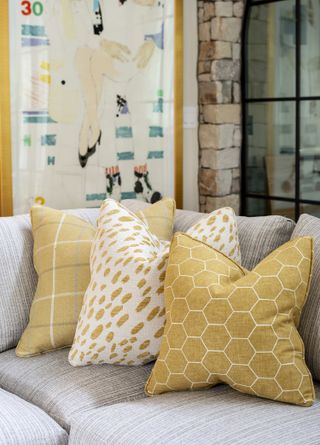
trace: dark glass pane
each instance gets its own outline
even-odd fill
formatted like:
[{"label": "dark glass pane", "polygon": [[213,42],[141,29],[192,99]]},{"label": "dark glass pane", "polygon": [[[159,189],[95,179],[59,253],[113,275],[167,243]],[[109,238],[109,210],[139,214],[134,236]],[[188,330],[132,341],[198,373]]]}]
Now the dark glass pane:
[{"label": "dark glass pane", "polygon": [[280,201],[274,200],[267,200],[256,198],[247,198],[246,203],[247,209],[246,216],[256,216],[277,215],[281,215],[293,219],[295,218],[295,203],[291,202]]},{"label": "dark glass pane", "polygon": [[286,0],[284,1],[252,6],[249,11],[247,42],[247,72],[246,89],[248,98],[285,97],[291,97],[295,96],[295,74],[296,70],[295,51],[295,0]]},{"label": "dark glass pane", "polygon": [[320,218],[320,205],[315,205],[305,204],[303,202],[300,206],[300,214],[304,213],[308,213],[309,214],[317,217]]},{"label": "dark glass pane", "polygon": [[301,101],[301,137],[300,160],[300,199],[320,201],[320,101]]},{"label": "dark glass pane", "polygon": [[319,49],[320,35],[320,7],[319,0],[301,0],[301,48],[301,92],[302,96],[320,96],[320,53]]},{"label": "dark glass pane", "polygon": [[287,198],[293,198],[295,195],[295,102],[274,102],[268,103],[264,102],[262,103],[253,103],[247,104],[247,154],[246,162],[247,192],[269,195]]}]

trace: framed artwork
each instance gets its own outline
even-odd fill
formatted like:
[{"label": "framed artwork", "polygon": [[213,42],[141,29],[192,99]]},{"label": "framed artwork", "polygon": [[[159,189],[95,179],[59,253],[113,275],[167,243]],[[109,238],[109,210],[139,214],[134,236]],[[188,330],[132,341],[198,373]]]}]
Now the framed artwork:
[{"label": "framed artwork", "polygon": [[165,196],[174,196],[179,207],[182,203],[182,0],[0,0],[0,57],[7,62],[0,69],[0,175],[0,215],[25,213],[35,203],[63,209],[67,208],[98,207],[105,198],[110,197],[118,200],[134,198],[153,203]]}]

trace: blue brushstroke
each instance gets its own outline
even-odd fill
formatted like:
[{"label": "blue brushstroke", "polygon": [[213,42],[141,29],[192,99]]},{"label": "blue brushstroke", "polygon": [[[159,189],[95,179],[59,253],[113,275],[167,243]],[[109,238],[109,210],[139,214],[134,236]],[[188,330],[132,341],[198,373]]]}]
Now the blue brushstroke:
[{"label": "blue brushstroke", "polygon": [[116,138],[132,138],[133,136],[132,127],[124,126],[122,127],[120,127],[116,128]]},{"label": "blue brushstroke", "polygon": [[158,126],[150,126],[149,129],[149,137],[151,138],[155,138],[160,137],[160,138],[164,137],[163,128],[164,127]]},{"label": "blue brushstroke", "polygon": [[25,116],[23,122],[31,124],[32,123],[36,124],[45,123],[58,123],[51,118],[52,117],[46,116]]},{"label": "blue brushstroke", "polygon": [[49,46],[50,44],[49,39],[45,39],[29,38],[23,38],[22,37],[21,42],[22,47],[33,46]]},{"label": "blue brushstroke", "polygon": [[161,26],[161,30],[159,33],[153,34],[146,34],[144,38],[145,41],[152,40],[158,48],[163,50],[164,48],[164,21]]},{"label": "blue brushstroke", "polygon": [[127,102],[121,109],[121,114],[128,114],[130,113],[129,110]]},{"label": "blue brushstroke", "polygon": [[48,166],[51,165],[53,165],[54,167],[55,163],[55,156],[48,156],[47,161]]},{"label": "blue brushstroke", "polygon": [[159,150],[155,151],[149,151],[147,158],[148,159],[163,159],[164,157],[164,151],[162,150]]},{"label": "blue brushstroke", "polygon": [[129,160],[133,160],[134,158],[134,152],[130,151],[126,151],[128,152],[119,152],[117,153],[117,157],[118,161]]},{"label": "blue brushstroke", "polygon": [[46,31],[44,26],[29,25],[23,24],[22,27],[21,31],[22,35],[26,36],[43,37],[47,37]]},{"label": "blue brushstroke", "polygon": [[48,115],[48,112],[44,111],[23,111],[22,113],[26,115]]},{"label": "blue brushstroke", "polygon": [[86,197],[86,201],[93,201],[97,200],[101,201],[106,199],[106,193],[95,193],[93,194],[87,194]]},{"label": "blue brushstroke", "polygon": [[100,4],[99,0],[93,0],[93,10],[94,12],[99,11]]},{"label": "blue brushstroke", "polygon": [[54,134],[46,134],[41,136],[41,146],[55,146],[56,144],[56,135]]},{"label": "blue brushstroke", "polygon": [[159,98],[158,101],[153,104],[153,112],[158,113],[163,113],[163,106],[164,102],[163,98]]},{"label": "blue brushstroke", "polygon": [[126,199],[136,199],[136,193],[134,192],[121,192],[121,200]]}]

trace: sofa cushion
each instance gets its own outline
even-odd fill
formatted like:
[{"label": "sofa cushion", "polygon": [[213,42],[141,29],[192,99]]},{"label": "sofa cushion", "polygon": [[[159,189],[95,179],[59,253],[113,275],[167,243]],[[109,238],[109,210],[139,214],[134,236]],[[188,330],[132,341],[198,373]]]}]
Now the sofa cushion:
[{"label": "sofa cushion", "polygon": [[179,445],[183,444],[194,445],[218,444],[229,445],[315,445],[320,443],[320,386],[317,387],[317,400],[311,408],[305,408],[290,406],[252,397],[235,392],[223,385],[210,390],[188,393],[167,394],[155,398],[101,408],[72,419],[70,435],[70,445],[134,445],[139,444],[150,445],[162,444]]},{"label": "sofa cushion", "polygon": [[[92,244],[96,234],[95,226],[78,217],[68,214],[64,211],[57,210],[42,206],[35,206],[30,210],[34,243],[34,251],[33,260],[39,279],[30,312],[29,323],[18,344],[16,352],[19,357],[36,355],[40,353],[71,346],[75,333],[84,295],[90,280],[90,266],[89,261]],[[141,219],[147,225],[151,233],[167,241],[171,240],[175,213],[175,200],[167,198],[160,201],[138,213],[136,218],[141,224]]]},{"label": "sofa cushion", "polygon": [[[0,218],[0,303],[1,307],[0,318],[0,352],[10,349],[16,346],[28,322],[30,309],[34,294],[35,294],[38,278],[33,265],[33,239],[30,219],[29,215],[19,215],[11,217],[4,217]],[[66,212],[79,217],[95,226],[99,210],[94,208],[92,209],[85,209],[67,210]],[[122,203],[134,212],[144,209],[147,205],[141,201],[135,200],[127,200]]]},{"label": "sofa cushion", "polygon": [[240,249],[243,254],[242,257],[242,265],[247,269],[251,270],[266,257],[270,253],[282,245],[289,241],[295,226],[295,222],[287,218],[280,216],[250,217],[239,216],[238,219],[238,228],[240,244]]},{"label": "sofa cushion", "polygon": [[[20,215],[12,217],[0,218],[0,303],[1,307],[0,316],[0,352],[7,350],[16,346],[28,322],[30,308],[37,284],[38,279],[33,264],[33,240],[30,219],[29,215]],[[96,209],[72,210],[70,212],[91,223],[94,225],[98,214]]]},{"label": "sofa cushion", "polygon": [[0,445],[64,445],[68,443],[68,434],[52,419],[43,411],[37,407],[6,391],[0,390]]},{"label": "sofa cushion", "polygon": [[27,323],[30,306],[35,290],[37,282],[37,275],[33,266],[33,241],[29,217],[25,215],[10,217],[0,219],[0,304],[1,308],[0,315],[0,352],[8,349],[14,347],[17,343]]},{"label": "sofa cushion", "polygon": [[[251,270],[264,258],[270,253],[281,245],[290,240],[291,235],[295,226],[294,221],[281,216],[249,217],[238,216],[237,218],[241,257],[242,258],[241,265],[250,270]],[[186,232],[189,227],[194,224],[206,215],[198,212],[182,210],[177,210],[175,222],[174,231]]]},{"label": "sofa cushion", "polygon": [[[170,244],[159,240],[141,221],[137,215],[129,211],[122,205],[108,198],[101,206],[98,227],[92,246],[90,264],[91,280],[86,292],[69,358],[69,362],[74,366],[80,366],[103,363],[129,365],[140,365],[153,361],[159,353],[165,318],[164,297],[164,289],[163,284],[165,277]],[[196,239],[204,240],[207,244],[219,250],[235,261],[240,261],[239,243],[234,211],[230,208],[224,208],[210,214],[186,232]]]},{"label": "sofa cushion", "polygon": [[320,219],[306,214],[300,216],[297,224],[293,232],[292,237],[293,238],[306,235],[314,237],[314,264],[310,290],[308,298],[301,317],[299,330],[305,345],[306,361],[314,377],[320,382]]},{"label": "sofa cushion", "polygon": [[36,405],[45,411],[63,427],[68,430],[71,417],[77,413],[102,406],[145,397],[143,388],[153,365],[148,365],[141,367],[121,367],[114,365],[102,365],[80,368],[73,368],[68,361],[69,348],[29,358],[17,358],[14,350],[7,351],[0,354],[0,388],[7,390]]},{"label": "sofa cushion", "polygon": [[[37,284],[37,275],[33,266],[33,240],[29,215],[20,215],[15,217],[0,218],[0,278],[5,276],[6,280],[0,280],[0,300],[2,309],[0,315],[0,352],[15,347],[28,323],[30,308]],[[242,263],[244,267],[251,269],[273,250],[290,239],[295,223],[285,218],[277,216],[251,218],[237,217],[238,225]],[[177,210],[174,231],[185,231],[192,225],[207,215],[185,210]],[[94,225],[99,213],[99,209],[79,209],[67,211],[69,213],[75,215]],[[137,200],[125,200],[121,202],[131,211],[137,212],[145,208],[150,204]]]},{"label": "sofa cushion", "polygon": [[251,271],[247,273],[238,265],[218,251],[183,234],[177,233],[172,241],[164,286],[165,292],[166,323],[159,356],[146,385],[146,394],[152,395],[189,389],[200,389],[224,382],[240,392],[304,406],[312,405],[314,392],[311,375],[304,361],[304,346],[295,326],[307,297],[312,265],[312,251],[313,243],[311,237],[303,237],[290,241],[276,250]]},{"label": "sofa cushion", "polygon": [[83,296],[90,280],[89,256],[92,243],[96,230],[94,226],[73,215],[68,215],[62,211],[40,206],[35,206],[30,210],[34,242],[34,266],[39,277],[37,286],[30,312],[28,325],[19,341],[16,351],[17,356],[29,356],[71,345],[72,343],[82,304]]}]

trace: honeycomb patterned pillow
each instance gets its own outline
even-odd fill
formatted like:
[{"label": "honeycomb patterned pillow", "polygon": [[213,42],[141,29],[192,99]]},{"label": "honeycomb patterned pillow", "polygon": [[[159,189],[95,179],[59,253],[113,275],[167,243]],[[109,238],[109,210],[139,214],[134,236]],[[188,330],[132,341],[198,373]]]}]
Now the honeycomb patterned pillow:
[{"label": "honeycomb patterned pillow", "polygon": [[[69,355],[69,361],[74,366],[104,363],[128,365],[139,365],[154,360],[159,353],[165,318],[164,299],[164,284],[169,248],[169,242],[159,240],[138,217],[111,199],[105,201],[101,208],[98,220],[98,228],[92,248],[90,262],[91,280],[85,296],[77,327],[73,345]],[[234,213],[232,209],[226,208],[213,213],[188,231],[196,237],[207,237],[207,242],[229,254],[235,259],[239,259],[239,245]]]},{"label": "honeycomb patterned pillow", "polygon": [[308,293],[312,264],[312,239],[307,237],[297,238],[280,247],[266,258],[252,272],[247,272],[230,259],[210,247],[183,234],[176,234],[172,242],[165,281],[165,303],[167,320],[159,356],[146,385],[146,394],[153,395],[171,391],[205,388],[224,382],[240,392],[303,406],[310,406],[314,399],[314,390],[311,376],[304,360],[304,345],[294,324],[298,321]]}]

